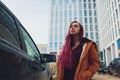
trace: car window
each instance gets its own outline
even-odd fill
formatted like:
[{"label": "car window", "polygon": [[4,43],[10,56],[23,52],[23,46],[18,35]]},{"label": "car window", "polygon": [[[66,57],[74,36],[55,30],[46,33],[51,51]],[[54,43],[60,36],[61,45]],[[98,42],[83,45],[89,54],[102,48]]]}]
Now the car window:
[{"label": "car window", "polygon": [[16,26],[15,23],[14,18],[13,20],[12,16],[10,16],[7,12],[2,6],[0,3],[0,39],[2,39],[6,41],[19,48],[20,48],[20,41],[18,31]]},{"label": "car window", "polygon": [[117,64],[119,60],[120,59],[114,59],[112,62],[112,64]]},{"label": "car window", "polygon": [[118,59],[118,65],[120,65],[120,59]]},{"label": "car window", "polygon": [[21,26],[21,29],[23,36],[26,48],[27,48],[27,51],[28,55],[32,56],[33,57],[37,57],[40,61],[40,56],[39,52],[31,38],[25,30],[25,28],[24,30]]}]

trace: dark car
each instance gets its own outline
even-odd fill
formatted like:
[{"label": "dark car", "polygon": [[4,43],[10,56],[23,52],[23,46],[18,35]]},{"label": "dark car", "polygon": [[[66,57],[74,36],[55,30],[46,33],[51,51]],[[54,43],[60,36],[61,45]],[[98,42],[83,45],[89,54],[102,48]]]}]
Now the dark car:
[{"label": "dark car", "polygon": [[98,74],[103,73],[104,73],[104,74],[108,72],[108,70],[106,64],[101,62],[101,63],[98,70]]},{"label": "dark car", "polygon": [[0,80],[49,80],[51,79],[51,75],[47,64],[49,62],[55,62],[56,60],[55,55],[47,54],[40,54],[40,53],[36,46],[34,42],[28,33],[19,21],[7,7],[0,1]]},{"label": "dark car", "polygon": [[108,66],[108,70],[109,74],[112,74],[110,75],[115,74],[119,76],[120,76],[120,58],[116,58],[112,60]]}]

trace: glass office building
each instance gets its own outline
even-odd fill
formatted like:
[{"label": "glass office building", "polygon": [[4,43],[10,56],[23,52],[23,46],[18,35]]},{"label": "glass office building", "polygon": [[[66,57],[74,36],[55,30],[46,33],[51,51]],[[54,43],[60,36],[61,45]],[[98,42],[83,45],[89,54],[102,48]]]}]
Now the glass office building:
[{"label": "glass office building", "polygon": [[49,52],[54,52],[58,54],[59,54],[60,51],[64,42],[67,32],[70,23],[75,20],[80,22],[84,27],[84,36],[89,38],[90,39],[91,39],[97,43],[97,45],[99,45],[99,41],[98,26],[97,14],[96,7],[96,0],[51,0],[50,13],[49,36],[49,41],[48,39],[49,43],[48,44],[49,48]]}]

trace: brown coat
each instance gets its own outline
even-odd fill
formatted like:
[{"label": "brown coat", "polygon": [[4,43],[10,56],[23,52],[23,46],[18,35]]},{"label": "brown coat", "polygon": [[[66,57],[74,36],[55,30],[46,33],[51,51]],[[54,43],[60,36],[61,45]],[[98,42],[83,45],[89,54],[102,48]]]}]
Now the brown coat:
[{"label": "brown coat", "polygon": [[[90,80],[90,79],[97,71],[100,64],[100,63],[99,59],[98,54],[95,43],[93,42],[89,42],[84,44],[82,53],[77,67],[76,70],[74,78],[74,80]],[[58,64],[57,76],[56,80],[63,80],[64,74],[64,70],[61,65],[60,63],[59,65],[59,58],[58,61],[57,65]]]}]

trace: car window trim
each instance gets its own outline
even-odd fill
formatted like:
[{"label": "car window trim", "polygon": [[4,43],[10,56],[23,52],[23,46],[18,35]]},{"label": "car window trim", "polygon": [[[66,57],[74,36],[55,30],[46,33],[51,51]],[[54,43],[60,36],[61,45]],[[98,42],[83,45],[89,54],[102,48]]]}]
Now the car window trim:
[{"label": "car window trim", "polygon": [[[18,36],[19,34],[20,36],[19,31],[16,20],[18,20],[16,16],[9,10],[9,8],[0,1],[1,7],[1,9],[2,7],[4,11],[5,11],[7,15],[11,17],[13,23],[15,24],[16,28],[17,32],[18,30]],[[16,39],[16,36],[12,34],[17,41],[21,48],[22,48],[21,39],[18,41],[18,39]],[[8,29],[11,31],[9,28]],[[14,21],[15,22],[13,22],[13,21]]]},{"label": "car window trim", "polygon": [[[17,22],[18,30],[19,28],[19,33],[21,33],[22,33],[21,28],[25,31],[33,43],[40,56],[39,55],[41,62],[42,60],[42,58],[40,52],[37,47],[35,43],[30,35],[27,31],[19,21],[15,21]],[[23,41],[22,43],[26,43],[24,42],[23,38],[23,35],[22,34],[20,35],[21,37],[21,41]],[[25,46],[24,44],[23,46]]]},{"label": "car window trim", "polygon": [[27,50],[24,44],[26,43],[23,41],[23,35],[19,33],[21,33],[21,31],[20,27],[19,27],[21,23],[20,22],[15,16],[14,20],[15,18],[15,22],[18,30],[18,35],[20,36],[20,40],[21,44],[20,45],[23,50],[27,51]]}]

